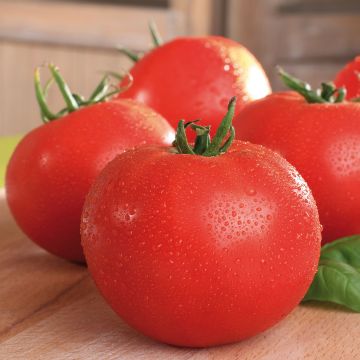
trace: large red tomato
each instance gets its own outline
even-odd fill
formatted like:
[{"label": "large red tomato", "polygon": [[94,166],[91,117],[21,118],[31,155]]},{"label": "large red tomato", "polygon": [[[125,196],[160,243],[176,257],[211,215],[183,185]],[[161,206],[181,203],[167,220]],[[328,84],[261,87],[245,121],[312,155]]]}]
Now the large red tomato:
[{"label": "large red tomato", "polygon": [[[86,200],[82,217],[82,242],[90,272],[102,294],[112,307],[127,323],[148,336],[167,343],[184,346],[200,347],[233,342],[253,335],[268,328],[284,317],[300,302],[311,282],[317,268],[321,237],[317,208],[308,186],[296,170],[279,155],[261,146],[243,142],[234,142],[228,151],[224,153],[231,140],[222,148],[218,137],[209,145],[205,135],[199,135],[195,148],[189,146],[184,138],[180,123],[177,138],[177,147],[146,147],[128,151],[117,157],[107,166],[94,183]],[[197,127],[198,133],[207,133],[207,129]]]},{"label": "large red tomato", "polygon": [[138,61],[130,71],[133,78],[133,83],[128,89],[120,94],[120,98],[132,98],[147,104],[165,117],[172,126],[176,127],[179,119],[194,120],[199,118],[214,127],[218,126],[221,119],[226,109],[229,98],[235,95],[239,98],[236,113],[248,102],[263,97],[271,92],[270,85],[262,67],[252,54],[243,46],[236,42],[229,39],[217,36],[209,36],[207,37],[188,37],[178,38],[154,49]]},{"label": "large red tomato", "polygon": [[308,183],[315,197],[319,211],[321,222],[324,228],[323,235],[323,244],[341,237],[360,233],[360,104],[346,101],[335,103],[336,97],[332,96],[328,99],[316,99],[315,92],[307,100],[302,96],[294,92],[274,93],[265,98],[248,105],[237,117],[234,122],[238,139],[246,140],[266,146],[278,152],[294,165]]},{"label": "large red tomato", "polygon": [[337,87],[344,86],[347,90],[347,99],[360,98],[360,56],[357,56],[354,60],[346,65],[337,75],[334,81]]},{"label": "large red tomato", "polygon": [[174,136],[174,131],[162,117],[149,108],[132,100],[115,100],[107,102],[103,102],[84,107],[58,119],[45,124],[33,130],[24,137],[15,150],[8,165],[6,176],[6,197],[11,210],[19,226],[34,242],[55,255],[74,261],[83,261],[84,257],[80,243],[80,219],[83,202],[93,180],[107,163],[124,150],[142,144],[170,144]]}]

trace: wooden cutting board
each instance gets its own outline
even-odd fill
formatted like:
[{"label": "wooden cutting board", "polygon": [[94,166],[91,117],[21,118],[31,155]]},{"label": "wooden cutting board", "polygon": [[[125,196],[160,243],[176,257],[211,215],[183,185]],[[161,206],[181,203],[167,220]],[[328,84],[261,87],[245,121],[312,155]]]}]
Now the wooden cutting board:
[{"label": "wooden cutting board", "polygon": [[283,321],[268,331],[253,338],[236,344],[206,349],[192,349],[172,347],[150,340],[128,327],[107,305],[98,293],[85,267],[67,262],[48,254],[31,243],[20,231],[11,218],[2,193],[0,197],[0,360],[85,359],[185,359],[207,359],[222,360],[231,359],[252,360],[261,359],[272,360],[323,359],[330,360],[347,359],[351,360],[360,359],[360,314],[353,313],[336,306],[310,304],[299,306]]}]

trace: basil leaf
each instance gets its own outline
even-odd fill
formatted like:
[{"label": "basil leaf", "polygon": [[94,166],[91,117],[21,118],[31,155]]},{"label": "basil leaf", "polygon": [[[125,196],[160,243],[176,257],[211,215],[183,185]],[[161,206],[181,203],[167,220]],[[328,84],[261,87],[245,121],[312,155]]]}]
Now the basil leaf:
[{"label": "basil leaf", "polygon": [[323,246],[321,252],[318,270],[310,287],[303,301],[313,300],[322,301],[326,301],[340,304],[353,310],[360,313],[360,235],[356,235],[349,237],[343,238]]}]

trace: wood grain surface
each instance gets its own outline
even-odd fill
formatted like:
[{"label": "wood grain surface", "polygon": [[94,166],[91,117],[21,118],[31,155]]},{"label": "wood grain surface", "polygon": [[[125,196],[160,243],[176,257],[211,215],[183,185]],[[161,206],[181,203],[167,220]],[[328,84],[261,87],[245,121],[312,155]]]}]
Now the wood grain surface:
[{"label": "wood grain surface", "polygon": [[19,230],[10,216],[2,192],[0,199],[0,360],[85,359],[194,359],[226,360],[231,359],[251,360],[262,359],[271,360],[324,359],[328,360],[349,359],[360,359],[360,315],[335,306],[310,304],[297,307],[285,320],[266,332],[246,341],[231,345],[206,349],[192,349],[180,348],[164,345],[146,338],[130,328],[115,315],[98,293],[85,267],[70,263],[54,257],[33,245]]}]

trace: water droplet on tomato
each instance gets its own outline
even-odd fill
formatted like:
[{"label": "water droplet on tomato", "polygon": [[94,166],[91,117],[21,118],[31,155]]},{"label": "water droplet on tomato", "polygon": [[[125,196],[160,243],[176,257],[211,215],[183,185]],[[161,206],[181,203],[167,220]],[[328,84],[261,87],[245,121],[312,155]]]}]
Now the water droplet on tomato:
[{"label": "water droplet on tomato", "polygon": [[246,192],[249,196],[253,196],[256,195],[256,190],[251,188],[249,190],[248,188]]}]

